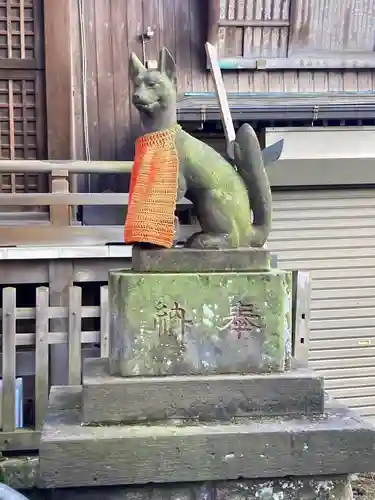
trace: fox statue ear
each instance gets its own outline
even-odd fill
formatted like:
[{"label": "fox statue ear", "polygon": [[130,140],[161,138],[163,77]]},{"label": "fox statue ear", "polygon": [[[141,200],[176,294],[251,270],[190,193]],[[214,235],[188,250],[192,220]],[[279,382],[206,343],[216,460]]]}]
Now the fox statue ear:
[{"label": "fox statue ear", "polygon": [[131,79],[133,80],[140,74],[145,71],[146,71],[146,68],[134,52],[133,51],[130,55],[129,64],[129,74]]},{"label": "fox statue ear", "polygon": [[173,84],[177,86],[177,71],[175,62],[171,54],[168,49],[164,47],[160,52],[159,65],[159,71],[166,74]]}]

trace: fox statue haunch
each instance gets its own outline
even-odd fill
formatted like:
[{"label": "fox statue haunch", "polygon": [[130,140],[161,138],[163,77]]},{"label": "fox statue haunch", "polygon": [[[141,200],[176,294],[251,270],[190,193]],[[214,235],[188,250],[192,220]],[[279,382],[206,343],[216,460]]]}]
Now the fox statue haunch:
[{"label": "fox statue haunch", "polygon": [[[176,68],[172,57],[167,49],[162,49],[158,70],[147,70],[134,53],[130,56],[130,73],[134,86],[133,103],[139,112],[145,133],[141,142],[158,140],[158,133],[172,133],[174,138],[173,150],[178,162],[176,176],[177,192],[173,202],[186,196],[193,203],[202,231],[191,236],[185,246],[197,248],[214,248],[218,249],[242,247],[262,247],[268,238],[271,226],[272,200],[270,186],[263,162],[262,152],[256,134],[250,125],[246,124],[239,129],[236,136],[234,166],[211,147],[185,132],[177,125],[176,110]],[[132,194],[131,184],[128,216],[128,234],[131,223],[130,216],[135,210],[137,196]],[[153,240],[141,240],[128,237],[128,243],[152,244]],[[160,191],[163,179],[159,179],[159,187],[150,188],[147,192]],[[136,189],[137,179],[132,171],[133,190]],[[153,172],[160,172],[164,172],[163,168],[154,168]],[[161,144],[160,149],[166,152],[166,147]],[[150,157],[145,149],[143,157]],[[251,222],[251,210],[253,214],[253,222]],[[138,142],[136,149],[141,148]],[[134,169],[137,163],[137,153]],[[172,246],[167,244],[158,246]],[[127,232],[125,227],[125,240]]]}]

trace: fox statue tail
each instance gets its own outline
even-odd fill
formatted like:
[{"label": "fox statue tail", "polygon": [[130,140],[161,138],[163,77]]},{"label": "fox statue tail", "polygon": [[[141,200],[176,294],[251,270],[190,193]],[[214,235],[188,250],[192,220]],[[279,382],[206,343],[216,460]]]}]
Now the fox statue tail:
[{"label": "fox statue tail", "polygon": [[237,132],[234,147],[234,161],[238,172],[244,181],[248,191],[249,200],[253,215],[253,229],[250,238],[249,245],[252,247],[263,247],[270,233],[272,220],[272,197],[270,185],[264,164],[263,157],[259,141],[253,128],[248,124],[243,124]]}]

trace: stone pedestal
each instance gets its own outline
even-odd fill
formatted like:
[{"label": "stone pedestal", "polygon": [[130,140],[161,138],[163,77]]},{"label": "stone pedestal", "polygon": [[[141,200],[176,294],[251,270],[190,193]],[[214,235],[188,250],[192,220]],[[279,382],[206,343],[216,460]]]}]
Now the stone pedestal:
[{"label": "stone pedestal", "polygon": [[[54,498],[88,498],[105,498],[135,500],[208,500],[351,500],[349,474],[372,471],[375,460],[375,429],[341,404],[324,396],[324,381],[312,371],[296,365],[290,357],[290,312],[291,282],[289,273],[268,269],[267,253],[243,254],[246,262],[238,272],[228,270],[228,259],[239,259],[229,252],[217,254],[210,264],[212,269],[192,272],[188,264],[190,257],[196,263],[197,253],[181,252],[183,272],[177,272],[176,253],[138,254],[133,271],[113,271],[110,278],[111,312],[111,359],[85,360],[82,387],[53,387],[40,445],[40,488],[55,489]],[[250,269],[253,261],[264,264],[263,269]],[[204,251],[201,259],[210,261]]]},{"label": "stone pedestal", "polygon": [[171,421],[229,421],[234,418],[277,416],[297,417],[302,415],[309,416],[317,416],[323,413],[323,380],[313,372],[305,368],[298,368],[282,373],[242,375],[131,377],[112,376],[109,372],[108,359],[92,359],[85,361],[82,409],[82,421],[88,425],[116,422],[129,423]]},{"label": "stone pedestal", "polygon": [[[270,500],[278,500],[280,484],[290,484],[290,491],[296,490],[289,500],[346,499],[329,495],[329,488],[333,488],[329,476],[335,475],[344,478],[352,472],[365,472],[372,469],[375,457],[375,432],[373,427],[333,400],[326,399],[323,406],[323,381],[310,371],[293,370],[295,378],[300,378],[300,402],[295,394],[296,384],[287,384],[286,374],[258,375],[257,384],[247,386],[247,392],[236,398],[246,384],[246,376],[235,375],[232,381],[234,396],[233,406],[223,400],[223,408],[229,406],[231,413],[220,419],[216,418],[215,401],[219,396],[208,389],[215,384],[217,375],[207,376],[207,392],[198,387],[195,394],[195,401],[190,400],[185,404],[178,399],[178,386],[190,385],[190,394],[197,388],[193,377],[177,377],[175,393],[176,408],[170,409],[168,381],[160,387],[160,403],[153,413],[151,402],[146,401],[150,393],[133,392],[129,397],[127,379],[122,377],[111,381],[105,361],[91,360],[85,364],[83,387],[52,387],[49,408],[41,439],[40,452],[40,475],[39,486],[45,488],[71,488],[95,486],[128,486],[133,495],[145,484],[145,496],[151,487],[158,493],[161,483],[167,485],[165,491],[179,491],[182,483],[205,483],[214,488],[219,482],[221,490],[229,489],[233,493],[227,498],[257,500],[258,485],[271,486]],[[324,495],[310,488],[305,496],[301,496],[302,478],[308,477],[318,482],[323,480],[318,476],[328,476]],[[151,379],[138,379],[138,384],[156,383]],[[93,372],[95,366],[99,372],[94,385]],[[107,406],[112,394],[112,409]],[[202,412],[206,421],[199,420]],[[285,403],[276,406],[279,399]],[[292,401],[287,404],[288,394]]]},{"label": "stone pedestal", "polygon": [[[138,251],[137,264],[145,271],[123,270],[110,272],[109,289],[111,316],[111,340],[110,365],[112,373],[125,376],[187,375],[237,373],[256,373],[282,371],[290,366],[291,346],[291,274],[284,271],[267,269],[269,259],[265,251],[241,250],[239,256],[233,251],[222,251],[214,258],[210,257],[213,251],[182,250],[178,251]],[[239,265],[242,259],[243,265],[239,272],[225,270],[231,263]],[[199,252],[201,256],[200,272],[188,271],[197,264]],[[171,271],[177,267],[177,254],[184,272]],[[263,265],[264,270],[254,270],[254,264]],[[215,271],[204,271],[204,264]]]}]

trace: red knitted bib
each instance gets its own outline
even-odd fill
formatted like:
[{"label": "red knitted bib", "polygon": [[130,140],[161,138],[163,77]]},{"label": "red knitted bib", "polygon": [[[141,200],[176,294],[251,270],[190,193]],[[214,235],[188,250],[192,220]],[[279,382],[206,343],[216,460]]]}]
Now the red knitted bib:
[{"label": "red knitted bib", "polygon": [[176,132],[181,127],[177,125],[172,128],[158,132],[147,134],[137,139],[135,159],[131,175],[128,212],[125,224],[125,243],[149,243],[168,248],[172,247],[174,235],[174,227],[179,167],[179,161],[175,141]]}]

